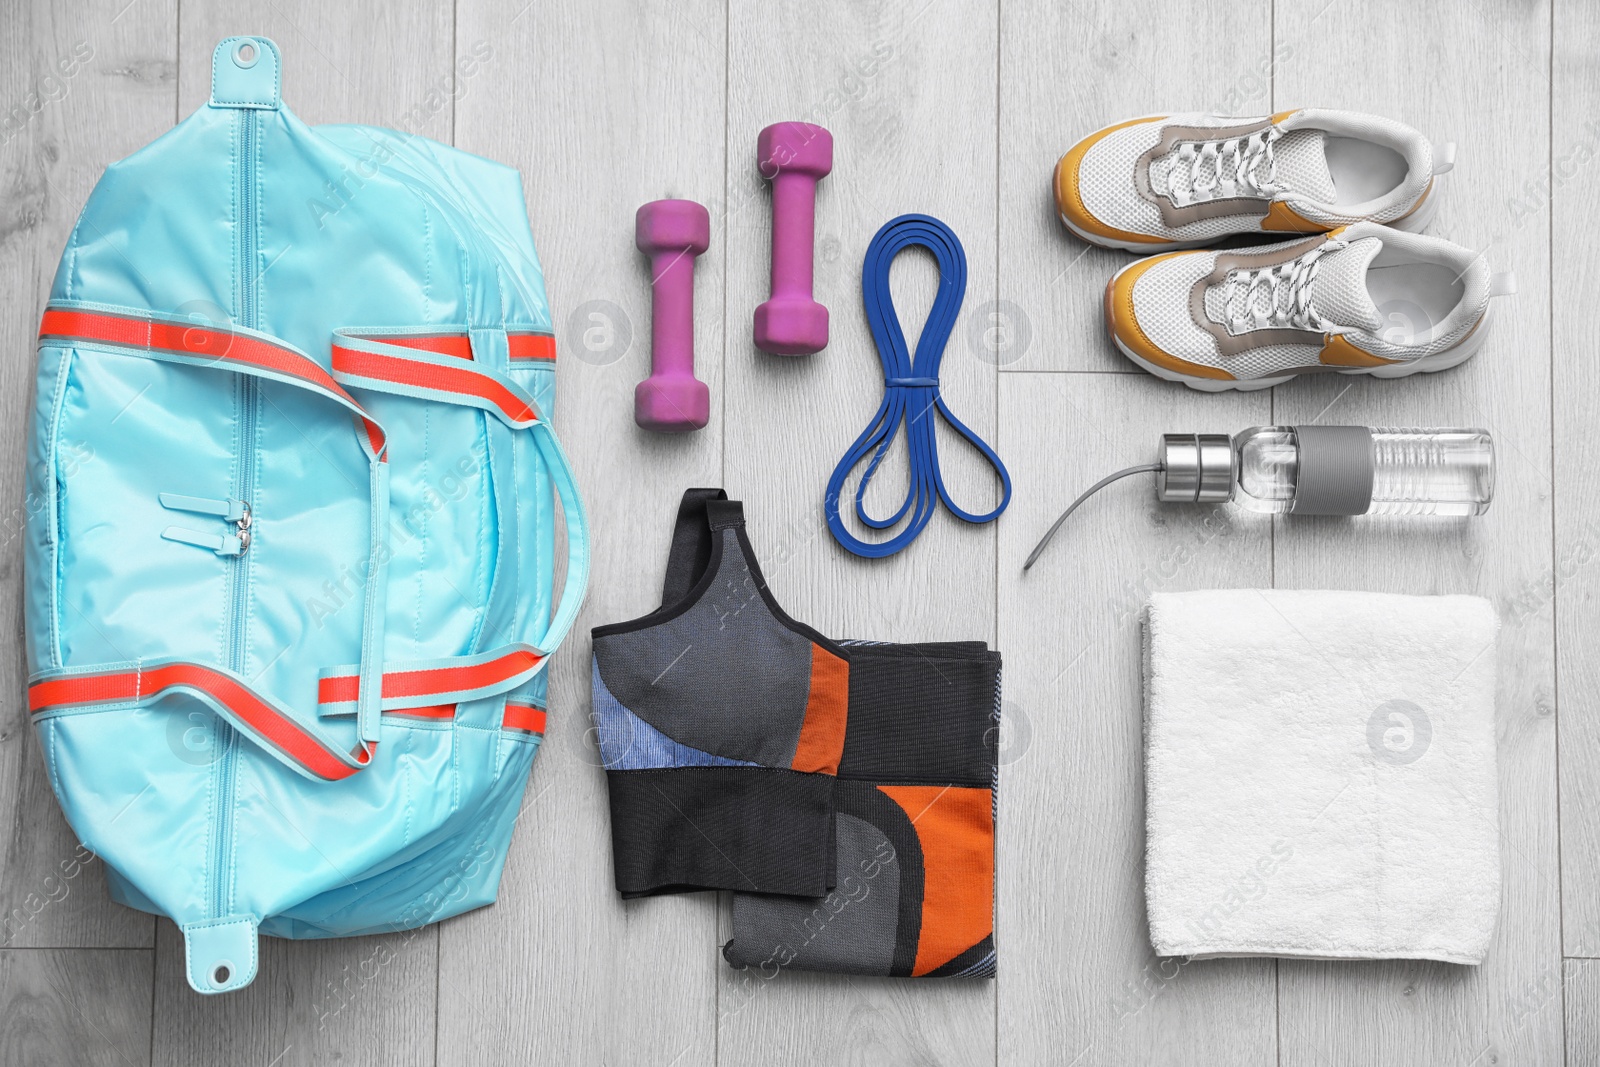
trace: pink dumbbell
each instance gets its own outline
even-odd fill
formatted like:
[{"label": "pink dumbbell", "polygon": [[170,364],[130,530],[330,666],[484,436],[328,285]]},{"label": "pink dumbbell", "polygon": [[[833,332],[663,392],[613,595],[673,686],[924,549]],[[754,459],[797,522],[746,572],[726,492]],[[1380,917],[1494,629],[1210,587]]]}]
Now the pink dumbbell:
[{"label": "pink dumbbell", "polygon": [[709,417],[709,388],[694,376],[694,323],[693,300],[695,258],[709,247],[710,216],[704,206],[689,200],[667,199],[643,204],[636,213],[636,245],[650,257],[652,282],[651,376],[636,386],[635,416],[638,426],[658,432],[687,432],[705,427]]},{"label": "pink dumbbell", "polygon": [[816,183],[831,171],[833,152],[832,134],[819,125],[787,121],[766,127],[758,137],[758,161],[762,175],[772,181],[773,218],[772,229],[772,297],[755,310],[754,339],[757,347],[772,354],[793,355],[813,353],[825,347],[828,339],[828,310],[813,299],[813,249]]}]

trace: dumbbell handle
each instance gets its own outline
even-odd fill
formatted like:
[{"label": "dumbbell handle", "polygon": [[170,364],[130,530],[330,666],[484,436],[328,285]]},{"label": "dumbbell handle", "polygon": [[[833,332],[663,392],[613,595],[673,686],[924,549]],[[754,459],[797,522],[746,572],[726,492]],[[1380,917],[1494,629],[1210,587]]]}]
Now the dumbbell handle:
[{"label": "dumbbell handle", "polygon": [[694,376],[694,274],[695,256],[686,250],[659,250],[650,254],[652,281],[652,340],[651,355],[652,377]]},{"label": "dumbbell handle", "polygon": [[771,281],[773,297],[798,297],[810,301],[813,293],[814,230],[817,177],[808,174],[783,170],[772,179],[773,212]]}]

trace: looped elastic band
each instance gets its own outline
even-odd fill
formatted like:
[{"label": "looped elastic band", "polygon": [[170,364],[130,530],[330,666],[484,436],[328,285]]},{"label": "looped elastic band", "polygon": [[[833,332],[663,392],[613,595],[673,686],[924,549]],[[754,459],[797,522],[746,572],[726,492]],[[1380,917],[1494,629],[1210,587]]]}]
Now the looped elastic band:
[{"label": "looped elastic band", "polygon": [[[1011,495],[1010,475],[994,450],[951,413],[939,392],[939,368],[966,290],[966,258],[960,241],[949,227],[930,216],[908,213],[885,224],[870,242],[864,261],[862,283],[865,311],[885,374],[885,394],[876,415],[840,461],[829,481],[824,504],[830,531],[842,546],[861,557],[880,558],[896,553],[914,541],[932,517],[937,500],[960,519],[977,525],[994,520],[1007,508]],[[933,410],[985,457],[1001,480],[1002,496],[997,508],[977,516],[955,505],[948,493],[939,467]],[[915,244],[931,250],[940,269],[939,289],[912,358],[892,302],[889,281],[891,262],[899,252]],[[897,512],[885,519],[873,519],[863,508],[867,487],[902,424],[906,422],[910,473],[907,496]],[[876,529],[889,528],[910,514],[908,525],[892,538],[881,542],[864,542],[847,530],[840,514],[840,500],[847,477],[871,452],[871,459],[855,493],[855,514],[864,525]]]}]

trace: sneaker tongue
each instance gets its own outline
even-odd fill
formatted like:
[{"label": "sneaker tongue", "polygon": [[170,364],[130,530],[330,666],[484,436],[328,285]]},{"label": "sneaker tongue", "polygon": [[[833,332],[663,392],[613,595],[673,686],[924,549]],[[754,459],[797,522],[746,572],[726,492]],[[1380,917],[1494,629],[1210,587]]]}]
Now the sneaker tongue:
[{"label": "sneaker tongue", "polygon": [[1382,319],[1367,289],[1366,276],[1369,264],[1382,248],[1382,240],[1376,237],[1366,237],[1319,257],[1316,264],[1317,273],[1309,287],[1309,295],[1312,306],[1325,319],[1339,326],[1375,332],[1382,326]]},{"label": "sneaker tongue", "polygon": [[1316,129],[1304,129],[1288,132],[1274,145],[1275,171],[1278,183],[1291,193],[1325,204],[1331,204],[1337,196],[1326,156],[1324,131]]}]

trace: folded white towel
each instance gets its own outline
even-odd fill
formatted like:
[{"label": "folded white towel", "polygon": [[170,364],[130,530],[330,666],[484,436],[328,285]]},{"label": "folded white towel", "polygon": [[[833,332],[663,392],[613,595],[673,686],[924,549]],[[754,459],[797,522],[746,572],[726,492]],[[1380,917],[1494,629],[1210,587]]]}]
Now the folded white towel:
[{"label": "folded white towel", "polygon": [[1479,964],[1491,940],[1500,900],[1494,714],[1497,616],[1488,602],[1478,597],[1263,590],[1232,590],[1154,595],[1145,617],[1147,847],[1146,892],[1152,943],[1159,954],[1175,956],[1283,956],[1337,959],[1405,958]]}]

